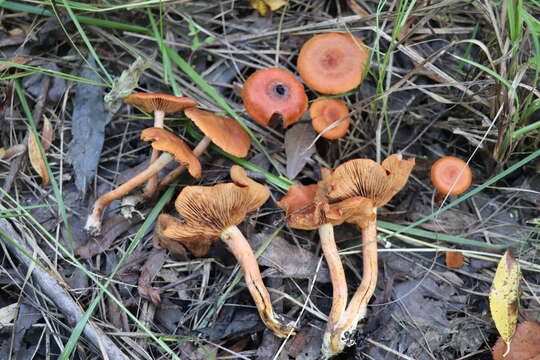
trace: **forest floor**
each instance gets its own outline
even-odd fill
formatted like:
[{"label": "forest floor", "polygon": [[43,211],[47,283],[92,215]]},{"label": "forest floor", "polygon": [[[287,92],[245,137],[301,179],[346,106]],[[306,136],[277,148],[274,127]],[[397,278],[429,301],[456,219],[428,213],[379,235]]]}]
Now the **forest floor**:
[{"label": "forest floor", "polygon": [[[488,297],[498,261],[509,247],[523,271],[519,320],[540,320],[540,93],[537,88],[540,69],[540,2],[536,0],[511,1],[415,0],[384,1],[366,0],[289,0],[285,6],[262,17],[246,0],[206,1],[189,0],[103,1],[0,1],[0,302],[0,359],[93,359],[98,358],[125,359],[318,359],[333,290],[316,231],[289,229],[282,210],[276,205],[292,183],[313,184],[321,179],[321,167],[334,168],[348,159],[369,158],[379,162],[394,152],[417,161],[406,186],[378,212],[379,274],[375,293],[353,344],[339,359],[489,359],[498,334],[490,313]],[[101,236],[91,236],[83,229],[94,199],[146,167],[151,146],[140,139],[140,131],[153,125],[152,116],[120,102],[131,90],[189,96],[204,109],[236,119],[250,128],[254,142],[246,159],[231,158],[211,147],[201,158],[202,178],[196,181],[186,174],[153,199],[139,204],[129,220],[124,215],[126,208],[119,199],[106,208]],[[351,33],[364,41],[370,55],[364,80],[358,89],[339,95],[353,113],[349,132],[339,140],[316,138],[306,112],[299,123],[284,129],[280,123],[265,128],[250,119],[239,96],[243,83],[255,70],[277,66],[295,74],[299,48],[314,35],[333,31]],[[249,176],[270,188],[271,196],[262,208],[248,215],[240,228],[258,255],[262,275],[272,297],[274,309],[296,325],[298,335],[280,339],[263,326],[238,265],[222,241],[217,241],[204,257],[160,251],[153,247],[154,220],[162,211],[175,216],[174,199],[185,185],[210,185],[230,181],[229,170],[234,163],[246,167]],[[464,159],[473,171],[473,185],[466,193],[437,202],[429,171],[435,159],[449,155]],[[334,228],[351,295],[363,278],[360,233],[353,225]],[[166,127],[194,147],[201,135],[185,116],[176,113],[165,120]],[[445,265],[445,250],[456,249],[465,255],[465,263],[457,269]],[[310,102],[320,95],[305,86]]]}]

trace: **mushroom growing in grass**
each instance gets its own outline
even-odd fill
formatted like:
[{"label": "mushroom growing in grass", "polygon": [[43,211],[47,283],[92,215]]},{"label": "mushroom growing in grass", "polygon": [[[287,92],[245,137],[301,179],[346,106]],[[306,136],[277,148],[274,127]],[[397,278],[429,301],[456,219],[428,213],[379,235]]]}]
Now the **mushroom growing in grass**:
[{"label": "mushroom growing in grass", "polygon": [[[251,144],[251,140],[248,134],[240,124],[233,119],[220,116],[213,113],[195,108],[189,108],[184,110],[185,114],[205,135],[192,151],[197,158],[203,154],[211,142],[223,150],[237,157],[242,158],[247,156]],[[159,183],[159,188],[162,188],[169,184],[185,170],[185,166],[182,165],[172,171],[163,178]]]},{"label": "mushroom growing in grass", "polygon": [[[443,201],[444,197],[450,195],[459,195],[466,191],[471,186],[472,180],[472,171],[464,160],[451,156],[447,156],[439,159],[434,163],[431,169],[431,180],[433,184],[438,191],[435,197],[435,202],[439,203]],[[464,257],[462,252],[456,251],[447,251],[445,255],[445,261],[447,266],[451,268],[458,268],[462,266],[464,262]]]},{"label": "mushroom growing in grass", "polygon": [[[173,95],[153,93],[144,93],[136,92],[123,99],[124,103],[135,106],[146,112],[154,114],[154,127],[159,128],[163,128],[164,124],[164,118],[166,114],[170,114],[182,111],[187,108],[197,106],[197,102],[188,97],[178,97]],[[157,175],[153,175],[149,180],[144,190],[145,193],[152,194],[156,191],[157,185]],[[152,163],[159,157],[159,151],[153,148],[150,163]]]},{"label": "mushroom growing in grass", "polygon": [[115,189],[99,197],[93,204],[92,212],[89,216],[84,229],[95,235],[100,232],[102,215],[107,205],[114,200],[122,197],[145,182],[174,160],[186,166],[191,176],[197,179],[201,177],[201,166],[198,158],[194,155],[189,147],[179,138],[173,134],[163,129],[154,127],[145,129],[141,133],[141,139],[144,141],[151,141],[153,149],[163,152],[156,161],[151,164],[144,170]]},{"label": "mushroom growing in grass", "polygon": [[285,337],[293,334],[293,328],[290,324],[284,325],[278,315],[274,313],[268,291],[263,282],[256,258],[248,242],[236,226],[244,220],[246,214],[257,209],[265,203],[271,193],[267,188],[249,178],[243,168],[236,166],[231,167],[230,174],[233,183],[227,183],[210,186],[188,186],[183,189],[176,200],[175,207],[185,222],[181,222],[165,214],[159,215],[157,228],[159,232],[155,237],[156,245],[171,249],[174,240],[181,243],[196,256],[205,255],[212,243],[221,238],[238,261],[244,273],[246,285],[254,300],[263,323],[279,337]]},{"label": "mushroom growing in grass", "polygon": [[342,351],[350,341],[359,321],[364,318],[367,310],[367,305],[374,292],[378,277],[376,219],[377,209],[387,203],[398,192],[404,187],[415,163],[414,159],[403,160],[401,154],[395,154],[388,157],[380,164],[368,159],[356,159],[348,161],[334,169],[326,178],[321,188],[329,204],[341,203],[355,199],[363,198],[368,201],[361,202],[363,208],[361,214],[367,211],[371,212],[371,216],[349,216],[345,221],[357,224],[362,233],[362,249],[363,271],[362,280],[341,317],[337,323],[323,339],[323,352],[325,356],[330,357]]},{"label": "mushroom growing in grass", "polygon": [[308,99],[301,82],[294,77],[290,72],[277,68],[269,68],[267,69],[259,70],[250,75],[243,86],[241,95],[245,107],[248,113],[255,121],[264,126],[266,126],[278,115],[282,117],[284,128],[298,121],[303,114],[307,109]]},{"label": "mushroom growing in grass", "polygon": [[308,86],[317,91],[324,94],[340,94],[351,90],[355,88],[361,83],[366,65],[368,60],[368,49],[361,40],[353,35],[346,33],[334,33],[336,32],[316,35],[307,41],[300,50],[297,62],[297,68],[301,77]]},{"label": "mushroom growing in grass", "polygon": [[[306,186],[295,184],[290,187],[286,195],[277,203],[286,212],[288,225],[293,228],[307,230],[318,230],[322,250],[328,266],[332,285],[332,304],[324,336],[329,339],[330,335],[339,322],[346,308],[348,296],[347,284],[343,267],[334,238],[333,227],[351,219],[368,218],[372,215],[372,204],[369,199],[361,198],[354,198],[331,205],[327,203],[324,197],[324,180],[317,185],[310,185]],[[328,171],[323,171],[324,176]]]},{"label": "mushroom growing in grass", "polygon": [[[310,114],[314,130],[324,138],[332,140],[341,138],[347,133],[351,120],[349,116],[349,110],[345,102],[339,99],[321,99],[315,101],[310,107]],[[341,122],[336,124],[335,123],[341,120]],[[333,126],[332,129],[328,127]]]}]

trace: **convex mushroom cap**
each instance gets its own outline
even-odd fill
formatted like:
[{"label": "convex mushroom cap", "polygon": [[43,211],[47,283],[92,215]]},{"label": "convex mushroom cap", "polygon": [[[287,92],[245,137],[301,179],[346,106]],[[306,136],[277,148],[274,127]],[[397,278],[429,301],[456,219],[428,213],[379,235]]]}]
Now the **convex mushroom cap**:
[{"label": "convex mushroom cap", "polygon": [[251,144],[251,140],[247,132],[243,129],[241,125],[233,119],[220,116],[207,111],[202,110],[195,108],[189,108],[184,111],[187,117],[192,120],[195,125],[216,145],[225,151],[237,157],[243,158],[247,156]]},{"label": "convex mushroom cap", "polygon": [[464,192],[471,186],[472,180],[472,171],[465,161],[452,156],[447,156],[437,160],[433,165],[431,169],[431,181],[441,194],[458,195]]},{"label": "convex mushroom cap", "polygon": [[[349,110],[345,102],[339,99],[321,99],[315,101],[310,108],[310,114],[314,130],[318,133],[322,133],[321,136],[327,139],[332,140],[341,138],[347,133],[351,120],[349,116]],[[341,119],[344,119],[332,128],[328,130],[324,130]]]},{"label": "convex mushroom cap", "polygon": [[300,75],[306,84],[313,89],[324,94],[340,94],[351,90],[355,88],[361,83],[368,58],[368,50],[362,41],[353,35],[345,33],[337,33],[332,33],[320,34],[313,37],[306,42],[301,49],[298,57],[297,68]]},{"label": "convex mushroom cap", "polygon": [[187,108],[197,106],[197,102],[191,98],[185,97],[179,97],[167,94],[134,92],[123,100],[125,104],[133,105],[148,113],[159,111],[169,114],[179,112]]},{"label": "convex mushroom cap", "polygon": [[308,100],[304,90],[304,86],[288,71],[277,68],[271,68],[256,71],[246,80],[241,93],[244,105],[248,113],[255,121],[266,127],[275,115],[280,115],[283,120],[283,126],[286,127],[298,121],[303,114],[307,109]]}]

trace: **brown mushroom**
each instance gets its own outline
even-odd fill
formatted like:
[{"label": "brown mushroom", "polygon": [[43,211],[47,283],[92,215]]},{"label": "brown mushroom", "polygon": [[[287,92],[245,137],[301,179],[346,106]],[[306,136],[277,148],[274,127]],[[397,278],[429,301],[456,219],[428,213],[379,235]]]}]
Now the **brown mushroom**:
[{"label": "brown mushroom", "polygon": [[[363,209],[344,220],[356,224],[361,228],[362,238],[363,276],[359,287],[355,292],[342,316],[334,327],[323,339],[323,352],[328,358],[342,351],[355,331],[358,323],[365,315],[367,310],[367,305],[375,289],[378,270],[377,260],[376,219],[377,208],[383,206],[398,192],[404,187],[415,163],[414,159],[403,160],[401,154],[395,154],[390,156],[380,164],[368,159],[356,159],[348,161],[334,169],[326,178],[320,186],[329,204],[342,203],[346,201],[356,200]],[[368,199],[363,202],[359,202],[358,198]],[[369,209],[371,216],[364,215]]]},{"label": "brown mushroom", "polygon": [[312,125],[316,132],[321,134],[322,137],[332,140],[343,137],[347,133],[351,120],[349,116],[349,110],[345,102],[339,99],[320,99],[322,100],[317,100],[310,106],[310,114],[312,122]]},{"label": "brown mushroom", "polygon": [[[248,134],[240,124],[233,119],[220,116],[213,113],[195,108],[189,108],[184,110],[185,115],[206,135],[193,150],[194,155],[198,157],[205,151],[211,142],[223,150],[239,158],[243,158],[247,156],[251,144],[251,140]],[[169,184],[185,170],[185,166],[180,166],[165,176],[159,183],[159,188],[163,188]]]},{"label": "brown mushroom", "polygon": [[[148,113],[154,113],[154,127],[159,128],[163,128],[164,124],[164,118],[166,114],[170,114],[182,111],[186,108],[197,106],[197,102],[187,97],[178,97],[173,95],[153,93],[144,93],[136,92],[123,99],[124,103],[135,106]],[[146,186],[144,192],[150,195],[156,191],[157,185],[157,175],[151,177]],[[159,156],[159,151],[153,148],[150,163],[153,163]]]},{"label": "brown mushroom", "polygon": [[255,121],[264,126],[268,126],[269,122],[278,115],[282,117],[284,128],[298,121],[303,114],[307,109],[308,100],[301,82],[294,77],[290,72],[277,68],[269,68],[254,72],[246,81],[242,89],[241,95],[243,100],[244,105],[248,113]]},{"label": "brown mushroom", "polygon": [[345,33],[337,33],[333,33],[319,34],[308,40],[303,46],[300,51],[297,62],[297,69],[304,82],[313,89],[324,94],[340,94],[351,90],[355,88],[361,83],[368,59],[368,50],[362,41],[353,35]]},{"label": "brown mushroom", "polygon": [[101,228],[101,220],[105,207],[112,201],[118,199],[145,182],[150,178],[156,174],[168,164],[174,160],[185,165],[192,176],[198,179],[201,175],[201,166],[198,158],[194,156],[190,148],[179,138],[173,134],[163,129],[154,127],[145,129],[141,133],[141,139],[144,141],[151,141],[154,149],[163,152],[156,161],[149,165],[146,169],[115,189],[99,197],[94,203],[91,214],[88,218],[84,228],[92,234],[98,234]]},{"label": "brown mushroom", "polygon": [[524,321],[518,325],[516,330],[512,338],[511,344],[507,350],[507,345],[503,339],[499,337],[493,349],[492,355],[494,360],[540,360],[540,324],[533,321]]},{"label": "brown mushroom", "polygon": [[176,200],[175,205],[178,212],[184,219],[183,223],[167,215],[160,215],[158,220],[160,233],[155,237],[158,246],[165,246],[169,249],[173,250],[170,246],[172,241],[177,241],[181,243],[196,256],[200,256],[206,253],[213,242],[221,238],[238,261],[244,272],[246,285],[254,300],[262,320],[277,336],[284,337],[293,334],[293,326],[282,324],[278,315],[274,313],[269,294],[263,282],[256,258],[249,244],[237,227],[244,219],[246,214],[260,207],[268,198],[270,193],[267,188],[247,177],[243,168],[235,165],[231,169],[230,173],[233,183],[226,183],[213,186],[188,186],[183,189]]}]

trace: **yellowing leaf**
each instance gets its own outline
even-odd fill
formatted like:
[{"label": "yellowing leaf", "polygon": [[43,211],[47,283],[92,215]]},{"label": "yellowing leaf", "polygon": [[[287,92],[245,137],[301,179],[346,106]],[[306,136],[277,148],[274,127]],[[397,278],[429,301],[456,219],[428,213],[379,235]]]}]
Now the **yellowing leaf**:
[{"label": "yellowing leaf", "polygon": [[263,0],[269,7],[272,11],[274,11],[284,6],[287,2],[287,0]]},{"label": "yellowing leaf", "polygon": [[257,10],[259,14],[263,16],[269,14],[270,10],[274,11],[280,8],[286,4],[288,0],[249,0],[252,7]]},{"label": "yellowing leaf", "polygon": [[502,339],[509,345],[515,331],[516,327],[518,311],[518,304],[520,293],[520,285],[521,273],[519,265],[512,256],[508,249],[499,262],[495,276],[492,285],[489,297],[490,307],[493,319]]},{"label": "yellowing leaf", "polygon": [[4,155],[5,155],[6,151],[3,147],[0,147],[0,159],[3,159]]},{"label": "yellowing leaf", "polygon": [[47,185],[49,182],[49,177],[44,159],[42,157],[34,134],[30,133],[28,141],[28,153],[31,164],[35,171],[38,173],[42,180],[42,185]]}]

